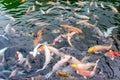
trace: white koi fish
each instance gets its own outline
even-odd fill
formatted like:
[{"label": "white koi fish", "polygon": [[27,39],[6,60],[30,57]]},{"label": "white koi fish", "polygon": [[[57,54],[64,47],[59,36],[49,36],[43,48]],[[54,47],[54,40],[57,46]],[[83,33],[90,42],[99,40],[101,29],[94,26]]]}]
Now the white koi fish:
[{"label": "white koi fish", "polygon": [[112,10],[115,14],[119,13],[119,12],[114,6],[110,5],[108,5]]},{"label": "white koi fish", "polygon": [[50,51],[47,46],[48,45],[44,45],[45,55],[45,61],[44,66],[40,69],[37,70],[37,72],[45,69],[49,63],[51,59],[51,55]]},{"label": "white koi fish", "polygon": [[9,48],[6,47],[0,50],[0,56],[4,56],[5,51]]},{"label": "white koi fish", "polygon": [[80,15],[76,13],[74,13],[75,15],[76,16],[81,19],[90,19],[90,17],[84,15]]}]

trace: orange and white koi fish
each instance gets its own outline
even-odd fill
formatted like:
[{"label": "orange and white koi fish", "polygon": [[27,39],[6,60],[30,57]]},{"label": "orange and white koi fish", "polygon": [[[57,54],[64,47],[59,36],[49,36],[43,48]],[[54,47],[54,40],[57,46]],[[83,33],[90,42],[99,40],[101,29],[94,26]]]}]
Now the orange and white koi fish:
[{"label": "orange and white koi fish", "polygon": [[15,68],[17,69],[13,70],[9,76],[9,78],[13,78],[17,73],[18,72],[18,68]]},{"label": "orange and white koi fish", "polygon": [[111,50],[110,51],[105,53],[105,56],[107,56],[111,58],[113,60],[115,59],[113,58],[120,56],[120,52]]},{"label": "orange and white koi fish", "polygon": [[69,30],[80,34],[84,32],[80,29],[72,26],[71,26],[67,24],[63,24],[59,26],[63,27],[61,28],[65,28]]},{"label": "orange and white koi fish", "polygon": [[49,63],[51,59],[51,53],[48,47],[46,46],[48,45],[44,45],[45,55],[45,61],[44,66],[40,69],[37,70],[37,72],[45,69]]},{"label": "orange and white koi fish", "polygon": [[119,12],[114,6],[110,5],[108,5],[112,10],[115,14],[119,13]]},{"label": "orange and white koi fish", "polygon": [[87,20],[91,18],[85,15],[80,15],[76,13],[74,13],[75,15],[76,16],[81,19],[87,19]]},{"label": "orange and white koi fish", "polygon": [[43,27],[39,30],[38,31],[36,35],[36,38],[33,40],[34,44],[35,45],[36,45],[42,40],[42,36],[43,30],[47,27]]},{"label": "orange and white koi fish", "polygon": [[[99,59],[96,61],[96,63],[92,63],[90,64],[88,63],[88,64],[86,64],[86,66],[84,65],[84,67],[79,67],[81,65],[79,64],[79,66],[75,65],[75,64],[73,64],[70,66],[73,68],[77,71],[77,74],[79,74],[85,77],[84,78],[90,77],[93,76],[95,73],[96,72],[96,68],[99,61]],[[94,66],[93,70],[92,71],[87,70],[91,67]],[[88,66],[86,67],[86,66]],[[82,65],[82,64],[81,64]]]}]

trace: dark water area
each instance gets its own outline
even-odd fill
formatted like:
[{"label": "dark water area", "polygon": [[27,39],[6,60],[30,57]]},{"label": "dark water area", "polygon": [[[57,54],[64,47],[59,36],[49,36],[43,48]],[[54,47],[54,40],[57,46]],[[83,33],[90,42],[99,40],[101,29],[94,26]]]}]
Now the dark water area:
[{"label": "dark water area", "polygon": [[[79,0],[45,0],[0,0],[0,50],[4,49],[2,48],[7,48],[4,53],[4,56],[0,53],[0,79],[7,80],[31,80],[35,77],[38,77],[37,78],[33,80],[89,80],[120,80],[120,57],[115,57],[114,61],[109,57],[104,56],[104,55],[106,51],[100,52],[100,54],[90,54],[87,52],[88,48],[89,48],[95,45],[101,45],[107,43],[111,37],[115,40],[114,41],[110,50],[114,50],[120,52],[120,1],[118,0],[82,0],[82,2],[79,2]],[[54,72],[48,79],[46,78],[41,78],[45,75],[52,70],[53,66],[61,59],[57,56],[52,55],[52,60],[44,70],[39,72],[34,72],[38,69],[42,68],[43,65],[45,60],[44,52],[43,52],[35,58],[32,58],[34,57],[28,53],[32,51],[33,51],[35,47],[35,45],[33,41],[35,37],[33,34],[36,34],[38,30],[45,26],[46,26],[45,30],[43,31],[41,43],[47,42],[48,44],[53,42],[53,40],[61,34],[67,33],[71,32],[61,27],[62,24],[67,24],[73,26],[82,30],[84,32],[81,34],[76,34],[71,38],[71,42],[73,46],[71,46],[67,39],[64,39],[64,41],[56,43],[55,48],[64,53],[75,57],[80,60],[85,56],[89,56],[90,58],[86,61],[89,62],[94,62],[98,59],[100,59],[96,73],[93,77],[89,77],[86,79],[81,75],[77,74],[74,70],[70,75],[71,75],[75,77],[76,78],[69,79],[62,77],[61,77]],[[21,52],[25,58],[29,55],[29,63],[30,61],[32,67],[30,71],[25,67],[24,66],[26,62],[23,63],[19,65],[16,64],[16,54],[17,50]],[[12,72],[12,71],[16,69],[17,66],[18,72],[16,75],[11,78],[9,77]],[[115,12],[115,9],[113,9],[114,6],[118,11],[119,12]],[[96,28],[91,27],[90,25],[95,25]],[[89,25],[88,25],[82,23],[87,23],[85,22],[90,23]],[[82,14],[82,19],[81,17]],[[99,73],[101,72],[102,74]]]}]

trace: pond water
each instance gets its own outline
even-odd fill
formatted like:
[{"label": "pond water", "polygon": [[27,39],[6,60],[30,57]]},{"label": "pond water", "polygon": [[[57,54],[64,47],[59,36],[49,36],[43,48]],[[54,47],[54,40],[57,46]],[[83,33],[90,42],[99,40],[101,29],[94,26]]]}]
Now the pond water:
[{"label": "pond water", "polygon": [[[0,0],[0,37],[5,38],[0,40],[1,45],[0,48],[1,49],[5,47],[15,47],[15,48],[8,56],[9,50],[6,52],[8,57],[12,55],[13,58],[16,50],[17,50],[16,47],[25,49],[28,51],[33,50],[34,46],[33,40],[35,36],[32,34],[36,34],[38,30],[45,26],[46,27],[44,31],[43,31],[41,43],[45,42],[49,43],[53,42],[53,40],[61,34],[67,33],[71,32],[66,29],[62,29],[61,25],[64,24],[70,25],[80,29],[83,31],[83,34],[75,34],[71,40],[73,47],[81,51],[85,51],[90,47],[94,45],[100,44],[104,44],[111,36],[116,38],[112,48],[114,50],[120,51],[120,1],[118,0],[92,0],[94,1],[88,0],[84,0],[80,1],[74,0],[59,0],[55,1],[49,0],[48,1],[42,0]],[[72,45],[65,39],[65,41],[56,44],[55,46],[56,48],[69,47]],[[117,72],[113,72],[116,74],[114,75],[108,74],[109,73],[105,72],[109,75],[104,75],[110,78],[114,78],[116,76],[115,75],[120,79],[119,75],[117,75]],[[103,65],[107,63],[108,62],[104,63],[106,62],[100,64],[101,67],[105,67]],[[77,54],[71,54],[73,55],[78,58],[79,58]],[[44,72],[46,73],[51,70],[48,69]],[[95,54],[95,59],[99,58]],[[7,38],[3,37],[4,33],[5,34]],[[107,59],[105,58],[101,60],[105,61]],[[57,78],[53,78],[54,76],[50,79],[59,79]],[[55,63],[51,63],[50,67],[52,65]],[[10,41],[7,40],[8,37]],[[114,67],[112,66],[112,68],[116,68]],[[92,61],[92,60],[93,59],[89,60]],[[27,75],[29,75],[28,72]],[[40,73],[43,74],[45,73]]]}]

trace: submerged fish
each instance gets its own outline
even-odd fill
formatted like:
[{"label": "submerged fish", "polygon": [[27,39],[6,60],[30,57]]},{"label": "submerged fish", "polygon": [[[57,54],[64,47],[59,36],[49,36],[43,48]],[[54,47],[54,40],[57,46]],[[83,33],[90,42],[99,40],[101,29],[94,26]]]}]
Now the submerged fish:
[{"label": "submerged fish", "polygon": [[102,51],[108,50],[112,47],[113,41],[113,39],[109,38],[111,39],[107,39],[109,40],[105,43],[107,44],[101,45],[96,45],[92,47],[91,47],[86,51],[89,53],[98,53]]},{"label": "submerged fish", "polygon": [[113,6],[112,5],[108,5],[112,10],[115,14],[119,13],[117,9]]},{"label": "submerged fish", "polygon": [[25,60],[25,58],[24,58],[22,53],[18,51],[17,51],[15,55],[17,59],[17,63],[20,64],[22,64]]},{"label": "submerged fish", "polygon": [[9,78],[14,78],[12,77],[16,76],[17,72],[18,72],[18,68],[14,69],[16,70],[13,70],[9,76]]},{"label": "submerged fish", "polygon": [[96,46],[91,47],[88,49],[88,53],[99,53],[101,51],[108,50],[113,46],[111,45],[107,46],[109,45],[94,45]]},{"label": "submerged fish", "polygon": [[51,58],[51,53],[48,47],[46,46],[48,45],[44,45],[45,55],[45,61],[44,66],[40,69],[37,70],[37,72],[45,69],[50,62]]},{"label": "submerged fish", "polygon": [[[73,67],[77,72],[77,74],[79,74],[83,76],[85,78],[90,77],[94,75],[95,75],[97,65],[99,61],[99,59],[95,62],[97,63],[92,64],[94,63],[90,64],[86,64],[86,66],[80,67],[79,67],[76,65],[72,64],[71,67]],[[92,71],[88,70],[88,69],[92,67],[93,65],[94,67]],[[85,67],[88,66],[87,68]]]},{"label": "submerged fish", "polygon": [[43,28],[39,29],[34,40],[33,39],[34,45],[36,45],[42,40],[42,36],[43,30],[47,27],[41,27]]},{"label": "submerged fish", "polygon": [[45,78],[49,78],[53,73],[60,69],[68,63],[68,62],[71,58],[71,56],[65,56],[63,59],[62,57],[60,61],[59,61],[53,66],[52,71],[50,71],[47,75],[46,73]]},{"label": "submerged fish", "polygon": [[73,26],[71,26],[67,24],[63,24],[59,26],[63,27],[61,28],[65,28],[69,30],[80,34],[84,32],[80,29]]},{"label": "submerged fish", "polygon": [[2,56],[3,58],[5,51],[9,48],[6,47],[0,50],[0,56]]},{"label": "submerged fish", "polygon": [[106,51],[105,56],[106,56],[110,57],[113,61],[115,59],[113,58],[120,56],[120,52],[116,51],[113,51],[111,50],[107,52]]},{"label": "submerged fish", "polygon": [[76,16],[81,19],[87,19],[87,20],[91,18],[85,15],[80,15],[76,13],[74,13],[75,15]]}]

